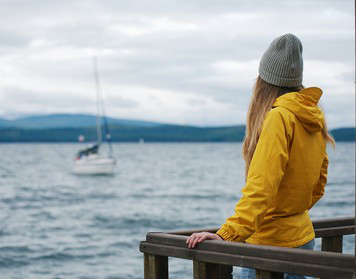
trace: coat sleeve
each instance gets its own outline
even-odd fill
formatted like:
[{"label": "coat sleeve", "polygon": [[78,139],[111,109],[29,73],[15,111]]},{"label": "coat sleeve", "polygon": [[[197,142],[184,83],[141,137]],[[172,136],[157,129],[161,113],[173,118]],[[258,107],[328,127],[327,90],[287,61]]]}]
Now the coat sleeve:
[{"label": "coat sleeve", "polygon": [[325,190],[325,186],[327,182],[328,164],[329,162],[327,153],[325,153],[325,155],[321,168],[320,175],[318,183],[314,189],[312,195],[312,202],[309,208],[309,210],[311,209],[324,194]]},{"label": "coat sleeve", "polygon": [[287,165],[289,157],[289,138],[286,124],[280,112],[276,109],[272,109],[267,114],[263,124],[261,133],[253,156],[250,165],[245,185],[242,191],[242,196],[235,208],[235,214],[227,219],[217,233],[223,239],[229,241],[236,241],[243,242],[256,231],[263,220],[268,209],[274,200]]}]

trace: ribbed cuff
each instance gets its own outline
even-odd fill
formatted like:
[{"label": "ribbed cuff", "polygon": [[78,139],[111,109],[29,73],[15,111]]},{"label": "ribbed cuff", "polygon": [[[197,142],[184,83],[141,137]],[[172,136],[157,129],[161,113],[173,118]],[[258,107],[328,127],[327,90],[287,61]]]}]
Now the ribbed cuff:
[{"label": "ribbed cuff", "polygon": [[231,241],[234,239],[230,236],[229,232],[221,228],[215,233],[218,235],[223,239],[226,241]]}]

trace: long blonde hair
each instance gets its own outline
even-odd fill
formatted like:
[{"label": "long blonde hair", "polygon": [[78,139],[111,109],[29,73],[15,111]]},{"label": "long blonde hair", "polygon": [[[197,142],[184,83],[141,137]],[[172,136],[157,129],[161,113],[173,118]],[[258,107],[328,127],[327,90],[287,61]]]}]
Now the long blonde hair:
[{"label": "long blonde hair", "polygon": [[[243,157],[245,161],[245,179],[247,179],[248,170],[261,132],[263,122],[268,111],[271,109],[274,102],[278,97],[284,94],[291,92],[297,92],[304,89],[303,85],[296,87],[292,87],[292,88],[275,86],[266,82],[259,77],[257,77],[256,82],[254,86],[251,100],[249,106],[247,115],[246,128],[246,132],[242,147]],[[326,122],[324,122],[324,126],[322,132],[324,138],[326,142],[331,143],[335,148],[335,142],[332,136],[328,132]]]}]

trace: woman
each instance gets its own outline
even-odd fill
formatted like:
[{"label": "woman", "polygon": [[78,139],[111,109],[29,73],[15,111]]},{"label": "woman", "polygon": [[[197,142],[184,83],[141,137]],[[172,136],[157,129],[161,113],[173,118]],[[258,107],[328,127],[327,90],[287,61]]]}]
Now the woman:
[{"label": "woman", "polygon": [[[334,140],[328,133],[323,113],[317,104],[322,94],[319,88],[313,87],[304,89],[302,84],[303,70],[302,45],[299,39],[292,34],[287,34],[275,39],[264,54],[259,65],[259,74],[254,89],[247,116],[246,134],[243,144],[243,153],[245,164],[246,183],[242,191],[242,196],[235,208],[235,214],[228,218],[216,234],[204,232],[191,235],[187,241],[189,248],[193,248],[199,243],[209,239],[244,242],[248,243],[301,248],[313,250],[315,234],[308,212],[323,195],[327,177],[328,157],[326,151],[326,143],[331,143],[334,147]],[[242,268],[241,278],[255,278],[255,269]],[[303,276],[288,274],[287,278],[306,278]]]}]

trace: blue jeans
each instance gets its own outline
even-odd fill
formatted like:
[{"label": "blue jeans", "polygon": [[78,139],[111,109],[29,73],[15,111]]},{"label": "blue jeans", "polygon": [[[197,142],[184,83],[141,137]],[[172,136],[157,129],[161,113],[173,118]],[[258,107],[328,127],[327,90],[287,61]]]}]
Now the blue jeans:
[{"label": "blue jeans", "polygon": [[[256,270],[254,269],[246,268],[242,268],[240,275],[240,279],[256,279]],[[302,275],[290,274],[288,273],[284,275],[284,278],[287,279],[302,279],[313,278],[311,277],[307,277]],[[314,239],[309,242],[301,246],[295,248],[298,248],[312,250],[314,249],[314,243],[315,245]]]}]

